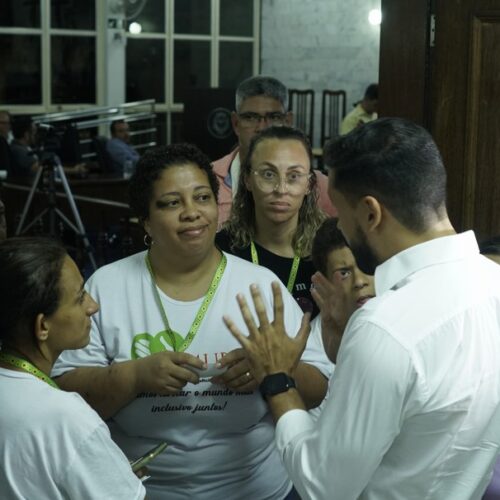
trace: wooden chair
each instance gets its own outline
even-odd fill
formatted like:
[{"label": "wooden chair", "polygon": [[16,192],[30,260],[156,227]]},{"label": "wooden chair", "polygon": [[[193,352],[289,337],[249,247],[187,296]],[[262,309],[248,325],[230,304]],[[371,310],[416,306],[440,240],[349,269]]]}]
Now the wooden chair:
[{"label": "wooden chair", "polygon": [[303,131],[307,136],[311,144],[313,144],[314,118],[314,90],[310,89],[305,90],[293,89],[289,89],[289,110],[293,112],[293,123],[295,127]]},{"label": "wooden chair", "polygon": [[320,144],[322,148],[326,141],[336,137],[339,135],[341,123],[346,114],[346,92],[343,90],[323,90],[322,95],[321,120],[321,131]]}]

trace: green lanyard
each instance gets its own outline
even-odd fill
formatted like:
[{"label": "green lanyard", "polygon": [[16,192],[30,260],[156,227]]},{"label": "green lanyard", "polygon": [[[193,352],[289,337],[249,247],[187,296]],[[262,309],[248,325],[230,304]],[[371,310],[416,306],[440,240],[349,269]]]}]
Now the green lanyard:
[{"label": "green lanyard", "polygon": [[[290,293],[292,293],[293,287],[295,282],[298,269],[300,262],[300,258],[298,255],[294,255],[294,257],[287,284],[287,288]],[[257,265],[259,264],[257,251],[255,245],[252,240],[250,245],[252,262]]]},{"label": "green lanyard", "polygon": [[0,352],[0,360],[10,365],[21,369],[31,374],[55,388],[59,389],[56,383],[49,377],[29,362],[21,358],[16,357],[16,356]]},{"label": "green lanyard", "polygon": [[203,319],[214,296],[223,274],[227,263],[227,259],[224,253],[218,266],[207,293],[189,330],[181,346],[177,346],[174,332],[170,327],[156,284],[148,252],[145,258],[146,264],[152,280],[153,291],[165,326],[165,330],[170,339],[174,352],[184,352],[189,346],[196,335]]}]

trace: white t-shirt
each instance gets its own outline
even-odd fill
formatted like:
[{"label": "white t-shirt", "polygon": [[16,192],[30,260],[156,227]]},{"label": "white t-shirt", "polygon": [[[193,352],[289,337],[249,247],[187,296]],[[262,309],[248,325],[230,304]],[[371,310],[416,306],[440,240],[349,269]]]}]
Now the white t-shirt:
[{"label": "white t-shirt", "polygon": [[27,373],[0,368],[0,496],[1,500],[26,499],[32,500],[85,499],[143,499],[145,495],[144,486],[132,472],[128,460],[112,440],[106,425],[78,394],[61,391]]},{"label": "white t-shirt", "polygon": [[[188,384],[178,396],[160,396],[148,393],[141,395],[115,415],[111,423],[112,435],[128,456],[140,455],[163,439],[169,443],[167,450],[148,465],[152,477],[147,484],[148,498],[159,498],[180,499],[190,498],[217,499],[255,498],[260,500],[285,498],[291,486],[274,444],[274,426],[266,404],[258,392],[237,394],[206,379],[196,385]],[[56,376],[74,367],[108,364],[146,355],[151,351],[170,350],[162,317],[154,296],[151,278],[144,262],[145,251],[99,269],[88,281],[88,290],[100,305],[100,311],[94,316],[90,345],[79,351],[68,351],[59,359],[54,372]],[[217,362],[225,353],[240,347],[223,323],[222,316],[229,313],[242,333],[247,331],[236,301],[236,294],[242,292],[252,305],[249,287],[253,282],[259,285],[270,315],[272,311],[271,281],[280,281],[271,271],[226,253],[227,266],[211,303],[193,341],[186,351],[209,363]],[[184,302],[171,299],[158,289],[171,328],[185,337],[203,300]],[[286,288],[282,286],[287,332],[294,336],[300,327],[302,312]],[[321,346],[312,340],[301,360],[317,366],[328,378],[330,364]]]}]

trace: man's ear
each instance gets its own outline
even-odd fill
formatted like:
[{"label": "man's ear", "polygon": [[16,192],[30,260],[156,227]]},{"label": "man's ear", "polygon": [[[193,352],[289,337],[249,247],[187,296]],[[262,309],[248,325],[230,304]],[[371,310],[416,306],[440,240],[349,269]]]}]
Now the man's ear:
[{"label": "man's ear", "polygon": [[231,121],[234,133],[239,137],[239,119],[238,114],[234,111],[232,111],[231,116]]},{"label": "man's ear", "polygon": [[39,313],[35,319],[34,331],[35,337],[39,342],[45,342],[48,338],[49,334],[50,322],[46,315]]},{"label": "man's ear", "polygon": [[293,112],[291,111],[287,111],[285,114],[285,125],[290,126],[290,127],[293,126]]},{"label": "man's ear", "polygon": [[378,230],[382,222],[383,216],[383,208],[379,201],[375,197],[371,196],[364,196],[360,201],[360,206],[361,214],[360,221],[362,221],[362,224],[367,232]]}]

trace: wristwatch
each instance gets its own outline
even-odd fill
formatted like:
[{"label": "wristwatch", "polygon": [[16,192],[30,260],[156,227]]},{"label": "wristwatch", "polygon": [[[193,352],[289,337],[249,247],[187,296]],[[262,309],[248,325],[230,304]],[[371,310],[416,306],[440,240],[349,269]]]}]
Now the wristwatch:
[{"label": "wristwatch", "polygon": [[260,384],[259,389],[263,398],[265,399],[269,396],[276,395],[287,391],[292,388],[296,388],[295,380],[283,372],[268,375],[264,378]]}]

